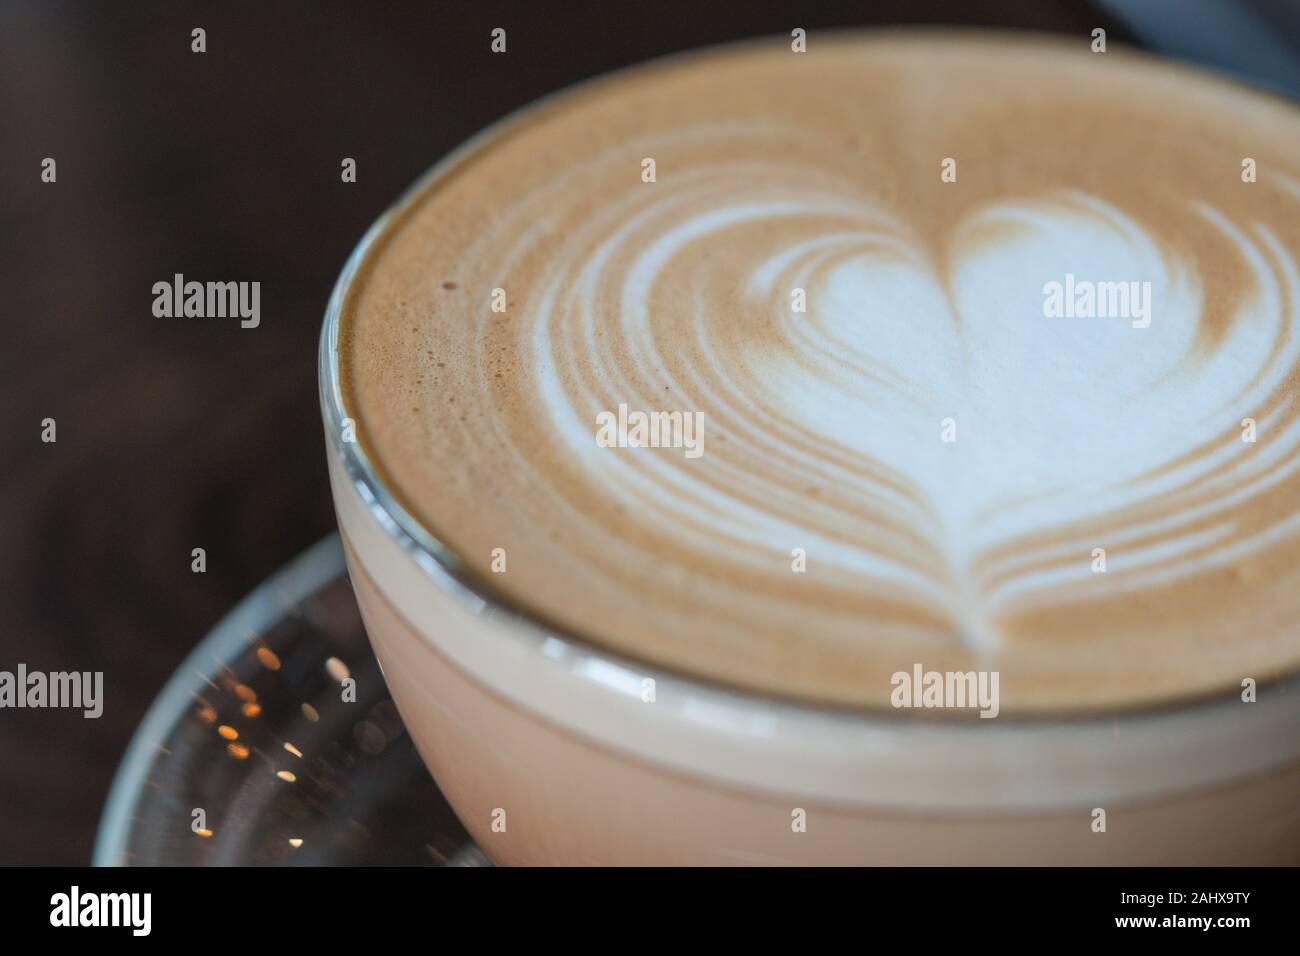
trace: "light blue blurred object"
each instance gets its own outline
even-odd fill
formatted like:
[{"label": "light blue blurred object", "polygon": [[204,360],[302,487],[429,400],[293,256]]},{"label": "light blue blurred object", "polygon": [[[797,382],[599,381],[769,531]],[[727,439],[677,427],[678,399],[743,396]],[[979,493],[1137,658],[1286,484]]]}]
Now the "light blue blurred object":
[{"label": "light blue blurred object", "polygon": [[1300,96],[1300,0],[1095,0],[1097,6],[1121,21],[1143,42],[1163,53],[1213,66],[1289,96]]}]

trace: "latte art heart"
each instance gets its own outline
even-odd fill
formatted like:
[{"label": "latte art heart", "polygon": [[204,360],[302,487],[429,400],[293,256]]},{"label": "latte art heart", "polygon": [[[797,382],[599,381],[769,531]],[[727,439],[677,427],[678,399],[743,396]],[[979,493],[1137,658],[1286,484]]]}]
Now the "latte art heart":
[{"label": "latte art heart", "polygon": [[[1300,174],[1293,154],[1300,123],[1287,104],[1132,55],[1079,53],[1045,42],[859,38],[827,43],[803,56],[771,43],[633,72],[549,102],[430,185],[391,231],[349,303],[342,347],[345,383],[363,444],[396,494],[490,589],[551,624],[642,660],[745,687],[852,706],[886,707],[891,673],[914,668],[1000,670],[1003,712],[1063,711],[1174,700],[1270,679],[1300,664]],[[707,421],[703,454],[595,441],[596,423],[633,409]],[[1047,290],[1068,285],[1102,307],[1052,311]],[[1258,181],[1243,182],[1242,157],[1257,161]],[[492,573],[494,548],[509,556],[506,573]],[[955,182],[939,176],[943,159],[955,159]]]}]

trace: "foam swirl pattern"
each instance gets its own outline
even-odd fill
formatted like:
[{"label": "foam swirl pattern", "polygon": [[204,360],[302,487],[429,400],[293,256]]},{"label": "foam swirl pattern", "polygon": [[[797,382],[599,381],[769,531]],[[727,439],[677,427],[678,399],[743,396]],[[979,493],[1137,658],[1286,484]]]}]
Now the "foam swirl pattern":
[{"label": "foam swirl pattern", "polygon": [[[852,706],[886,707],[893,671],[999,669],[1004,712],[1066,712],[1201,697],[1294,670],[1300,659],[1300,120],[1286,103],[1130,55],[1077,53],[1055,43],[902,37],[824,41],[796,56],[780,41],[632,72],[550,101],[426,189],[379,246],[347,305],[342,348],[345,390],[365,447],[395,491],[489,588],[558,627],[659,665],[752,689]],[[619,408],[703,413],[703,450],[598,447],[596,415]],[[1044,285],[1074,281],[1149,283],[1149,319],[1044,316]],[[957,182],[940,180],[945,157],[957,159]],[[1258,181],[1242,182],[1242,158],[1256,160]],[[507,573],[492,573],[493,548],[506,551]],[[656,182],[641,181],[643,158],[655,159]],[[492,311],[492,289],[505,289],[507,311]],[[806,572],[792,572],[792,550],[806,553]]]}]

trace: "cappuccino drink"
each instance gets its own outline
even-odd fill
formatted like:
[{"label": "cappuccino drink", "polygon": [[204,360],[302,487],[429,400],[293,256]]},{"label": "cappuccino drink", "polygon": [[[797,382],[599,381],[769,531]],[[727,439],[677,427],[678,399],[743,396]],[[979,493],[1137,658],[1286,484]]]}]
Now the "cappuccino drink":
[{"label": "cappuccino drink", "polygon": [[565,91],[496,126],[441,163],[371,230],[339,280],[322,340],[322,387],[336,505],[358,597],[387,681],[422,754],[467,827],[494,860],[533,863],[1295,863],[1300,847],[1300,305],[1300,119],[1289,102],[1183,67],[1127,52],[1090,53],[1085,40],[894,32],[813,37],[802,53],[780,38],[669,59]]}]

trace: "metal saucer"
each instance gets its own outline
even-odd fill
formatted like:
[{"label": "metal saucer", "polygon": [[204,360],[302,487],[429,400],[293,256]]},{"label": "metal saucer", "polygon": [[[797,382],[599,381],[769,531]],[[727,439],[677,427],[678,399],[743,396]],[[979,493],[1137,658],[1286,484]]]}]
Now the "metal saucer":
[{"label": "metal saucer", "polygon": [[93,857],[94,865],[490,865],[453,813],[418,756],[393,703],[366,638],[348,579],[339,540],[336,534],[316,544],[243,600],[190,654],[153,703],[119,766],[101,819]]}]

